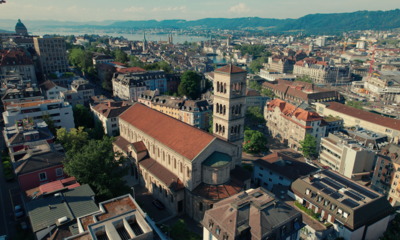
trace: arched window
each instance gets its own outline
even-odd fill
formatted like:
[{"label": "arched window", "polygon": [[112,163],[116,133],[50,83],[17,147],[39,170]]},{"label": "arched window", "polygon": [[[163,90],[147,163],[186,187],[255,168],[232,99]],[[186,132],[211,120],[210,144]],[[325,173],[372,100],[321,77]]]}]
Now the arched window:
[{"label": "arched window", "polygon": [[216,112],[219,113],[219,104],[217,102],[216,107]]},{"label": "arched window", "polygon": [[218,132],[219,131],[219,127],[217,123],[215,125],[215,132]]},{"label": "arched window", "polygon": [[221,115],[223,111],[223,107],[222,104],[219,105],[220,107],[219,113],[220,111]]},{"label": "arched window", "polygon": [[238,130],[237,126],[235,126],[234,129],[234,133],[237,134],[238,133],[237,129]]},{"label": "arched window", "polygon": [[224,83],[224,88],[223,89],[224,91],[222,92],[226,93],[226,83]]},{"label": "arched window", "polygon": [[217,82],[217,92],[221,91],[220,90],[220,84],[221,83]]},{"label": "arched window", "polygon": [[226,113],[226,106],[224,104],[223,109],[223,115],[227,114]]},{"label": "arched window", "polygon": [[233,105],[232,108],[232,114],[234,114],[235,107]]},{"label": "arched window", "polygon": [[222,133],[225,133],[225,126],[222,126]]},{"label": "arched window", "polygon": [[231,134],[234,133],[234,127],[231,127],[231,131],[230,132]]},{"label": "arched window", "polygon": [[238,109],[239,114],[241,114],[242,104],[239,105],[239,111]]}]

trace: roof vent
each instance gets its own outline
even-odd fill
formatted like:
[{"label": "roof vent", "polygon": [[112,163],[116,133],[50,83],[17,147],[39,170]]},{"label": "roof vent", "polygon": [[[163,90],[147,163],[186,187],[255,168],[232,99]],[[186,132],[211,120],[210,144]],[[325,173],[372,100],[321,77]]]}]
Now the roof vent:
[{"label": "roof vent", "polygon": [[66,223],[68,220],[67,216],[63,216],[65,217],[62,217],[58,219],[57,220],[58,225],[60,225]]}]

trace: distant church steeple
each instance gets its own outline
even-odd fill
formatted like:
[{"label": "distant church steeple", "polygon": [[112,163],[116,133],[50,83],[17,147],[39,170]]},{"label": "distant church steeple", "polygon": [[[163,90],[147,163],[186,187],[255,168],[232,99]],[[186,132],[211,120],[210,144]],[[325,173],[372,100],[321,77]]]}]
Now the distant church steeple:
[{"label": "distant church steeple", "polygon": [[28,34],[27,28],[25,26],[21,21],[19,18],[18,21],[15,27],[15,31],[17,35],[20,35],[27,36]]},{"label": "distant church steeple", "polygon": [[146,38],[145,31],[144,32],[143,47],[143,52],[145,52],[147,48],[147,42]]}]

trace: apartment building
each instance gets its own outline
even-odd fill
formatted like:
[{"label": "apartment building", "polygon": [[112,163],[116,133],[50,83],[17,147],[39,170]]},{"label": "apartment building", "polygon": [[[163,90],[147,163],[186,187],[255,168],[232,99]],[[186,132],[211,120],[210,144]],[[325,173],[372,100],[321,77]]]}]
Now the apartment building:
[{"label": "apartment building", "polygon": [[300,236],[299,231],[303,226],[301,213],[292,207],[281,201],[275,198],[273,194],[262,188],[248,190],[232,196],[215,204],[213,208],[206,211],[204,218],[202,222],[203,228],[203,240],[214,240],[221,239],[225,240],[234,239],[273,239],[280,240],[289,239],[298,240]]},{"label": "apartment building", "polygon": [[68,130],[75,127],[73,114],[72,107],[68,102],[64,102],[63,100],[56,99],[54,100],[49,100],[31,101],[16,103],[9,104],[6,109],[3,113],[3,117],[6,128],[14,125],[18,121],[27,118],[32,118],[36,122],[43,121],[43,116],[48,115],[53,121],[56,127],[62,127]]},{"label": "apartment building", "polygon": [[291,189],[297,202],[306,208],[319,215],[320,221],[332,225],[334,231],[335,237],[347,240],[354,240],[363,239],[372,240],[379,239],[386,230],[392,214],[393,210],[385,196],[355,182],[331,170],[325,170],[316,174],[300,178],[292,183]]},{"label": "apartment building", "polygon": [[280,73],[292,73],[293,71],[294,66],[296,62],[292,57],[282,57],[274,56],[268,58],[269,70],[276,71]]},{"label": "apartment building", "polygon": [[379,153],[374,171],[371,184],[371,188],[375,190],[388,196],[388,200],[392,206],[396,207],[400,206],[400,146],[392,144],[385,146]]},{"label": "apartment building", "polygon": [[358,180],[363,176],[369,176],[372,171],[375,164],[375,157],[376,155],[374,151],[366,146],[359,144],[359,142],[342,132],[337,132],[335,133],[330,133],[328,136],[321,139],[321,144],[320,148],[319,161],[323,164],[351,179]]},{"label": "apartment building", "polygon": [[290,81],[280,79],[272,82],[264,82],[262,85],[263,88],[271,90],[277,97],[281,99],[289,102],[293,104],[299,104],[303,102],[309,104],[317,102],[328,102],[332,101],[343,102],[344,100],[343,96],[339,92],[319,87],[312,83],[308,83],[299,81]]},{"label": "apartment building", "polygon": [[372,76],[367,76],[363,78],[363,85],[365,92],[369,95],[371,99],[387,102],[394,103],[400,103],[400,77],[395,72],[390,71],[386,72],[382,72],[381,74],[375,74]]},{"label": "apartment building", "polygon": [[323,116],[330,116],[339,117],[343,119],[344,127],[351,127],[362,126],[364,129],[388,136],[391,141],[398,142],[400,135],[400,120],[382,116],[381,115],[358,109],[336,102],[329,102],[325,103],[315,103],[317,113]]},{"label": "apartment building", "polygon": [[322,122],[322,117],[315,112],[308,111],[279,99],[275,99],[269,102],[268,102],[264,109],[264,117],[266,120],[268,129],[272,137],[276,138],[290,147],[296,150],[300,149],[300,141],[304,140],[306,134],[310,134],[316,138],[319,146],[320,139],[325,136],[326,126]]},{"label": "apartment building", "polygon": [[68,67],[68,63],[66,49],[66,44],[64,38],[60,37],[55,37],[44,36],[40,37],[35,37],[33,38],[35,50],[38,56],[40,62],[41,72],[42,74],[46,75],[57,72],[60,73],[67,72],[69,71]]},{"label": "apartment building", "polygon": [[121,102],[116,102],[109,100],[95,105],[90,105],[90,108],[96,120],[101,122],[104,129],[105,134],[109,136],[117,136],[119,132],[119,116],[132,105],[128,102],[120,101]]},{"label": "apartment building", "polygon": [[37,83],[36,74],[33,61],[31,56],[30,56],[24,51],[20,49],[10,49],[8,50],[0,50],[0,81],[2,82],[9,76],[15,74],[19,76],[21,80],[26,81],[32,83]]}]

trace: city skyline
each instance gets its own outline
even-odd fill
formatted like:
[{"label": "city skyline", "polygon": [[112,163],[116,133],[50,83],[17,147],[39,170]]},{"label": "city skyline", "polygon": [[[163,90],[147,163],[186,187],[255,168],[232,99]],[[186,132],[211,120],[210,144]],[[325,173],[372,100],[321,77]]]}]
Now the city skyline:
[{"label": "city skyline", "polygon": [[21,0],[17,2],[8,1],[0,6],[2,14],[1,18],[6,19],[43,20],[79,21],[83,22],[87,21],[126,20],[148,20],[153,19],[157,20],[174,19],[178,19],[193,20],[205,18],[224,18],[247,17],[277,18],[281,19],[288,18],[298,18],[308,14],[321,13],[335,13],[352,12],[362,10],[389,10],[398,8],[398,2],[394,0],[370,1],[355,0],[350,2],[342,0],[335,1],[305,0],[301,1],[289,0],[280,1],[274,0],[252,0],[244,2],[243,0],[235,1],[228,1],[224,0],[218,1],[205,0],[201,2],[196,2],[180,0],[162,1],[164,0],[155,0],[146,2],[134,0],[120,0],[117,5],[115,2],[103,0],[88,0],[84,1],[72,0],[67,1],[37,0]]}]

